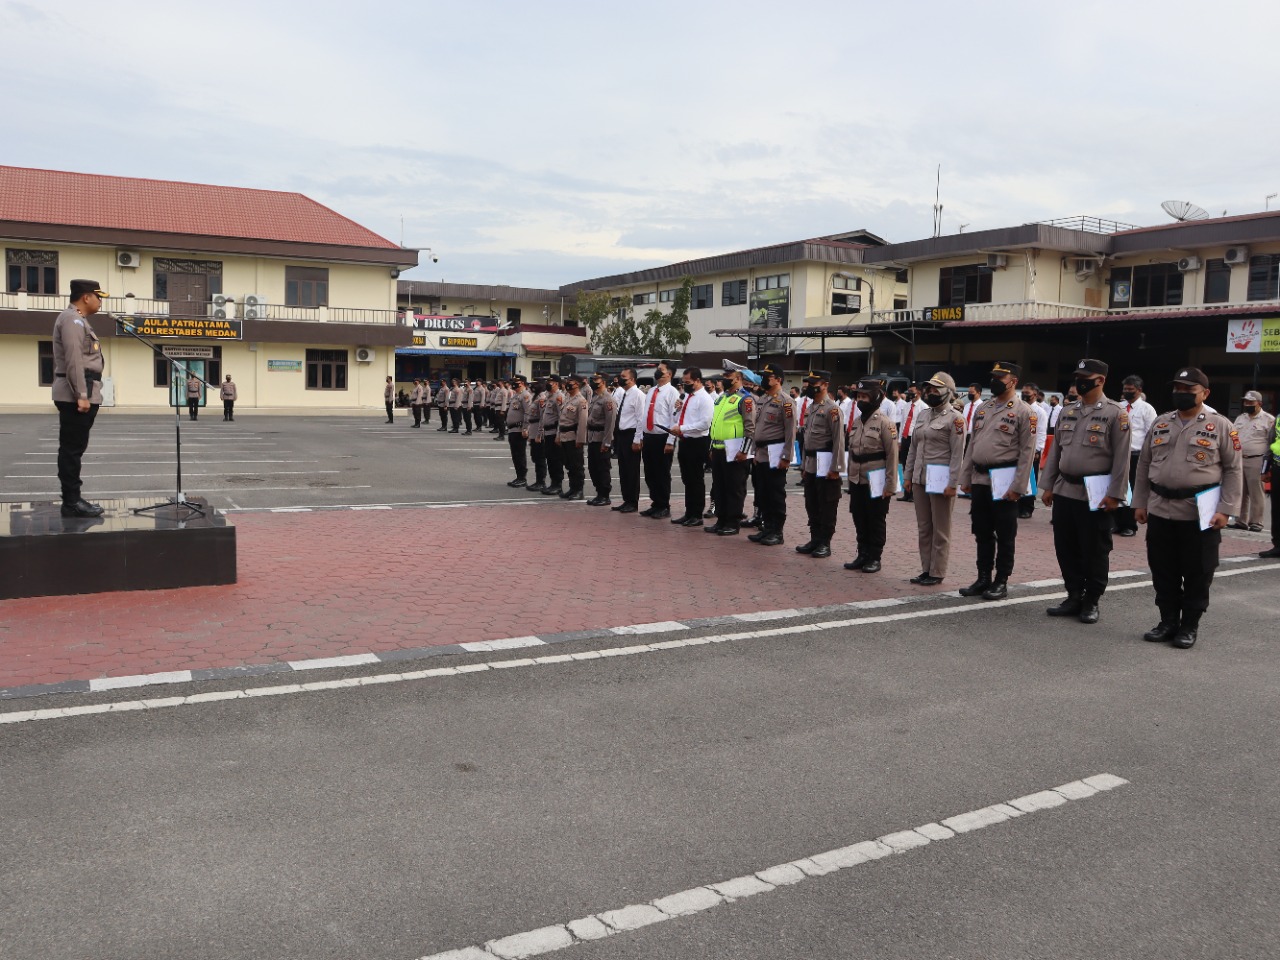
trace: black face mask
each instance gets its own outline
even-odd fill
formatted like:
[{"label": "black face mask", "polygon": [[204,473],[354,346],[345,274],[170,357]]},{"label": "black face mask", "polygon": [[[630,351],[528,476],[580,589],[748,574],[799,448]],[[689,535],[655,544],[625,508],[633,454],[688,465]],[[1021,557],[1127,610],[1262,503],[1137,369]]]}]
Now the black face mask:
[{"label": "black face mask", "polygon": [[1138,392],[1131,390],[1126,390],[1121,393],[1123,397],[1127,402],[1132,402],[1136,400],[1138,396]]},{"label": "black face mask", "polygon": [[818,387],[814,386],[807,386],[804,391],[804,396],[810,399],[816,399],[818,392]]},{"label": "black face mask", "polygon": [[1084,396],[1096,388],[1099,382],[1095,379],[1075,379],[1075,385],[1077,392],[1080,396]]},{"label": "black face mask", "polygon": [[1193,393],[1183,392],[1175,392],[1172,398],[1175,409],[1182,411],[1186,411],[1195,407],[1198,401],[1196,397]]},{"label": "black face mask", "polygon": [[1034,401],[1034,397],[1029,394],[1022,394],[1021,398],[1024,403],[1031,403]]},{"label": "black face mask", "polygon": [[1257,405],[1251,404],[1246,404],[1243,408],[1246,413],[1251,414],[1258,412],[1259,408]]},{"label": "black face mask", "polygon": [[989,384],[993,397],[997,397],[1003,395],[1008,388],[1008,385],[1002,381],[993,379]]},{"label": "black face mask", "polygon": [[938,394],[926,394],[923,398],[924,402],[930,407],[937,407],[943,403],[943,397]]},{"label": "black face mask", "polygon": [[696,388],[694,384],[687,383],[682,385],[684,392],[691,395],[695,392]]},{"label": "black face mask", "polygon": [[879,408],[879,404],[870,400],[857,400],[857,406],[859,410],[864,416],[870,414]]}]

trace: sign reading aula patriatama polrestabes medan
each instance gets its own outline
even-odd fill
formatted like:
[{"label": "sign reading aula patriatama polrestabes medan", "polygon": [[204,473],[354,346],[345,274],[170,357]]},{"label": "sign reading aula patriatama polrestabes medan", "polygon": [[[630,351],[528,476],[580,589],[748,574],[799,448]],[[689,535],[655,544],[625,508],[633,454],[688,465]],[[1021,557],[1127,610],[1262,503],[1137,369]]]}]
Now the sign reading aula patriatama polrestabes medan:
[{"label": "sign reading aula patriatama polrestabes medan", "polygon": [[146,337],[159,337],[224,340],[241,340],[243,335],[243,321],[233,319],[193,318],[175,318],[164,316],[116,318],[117,335],[126,336],[125,323],[137,334]]}]

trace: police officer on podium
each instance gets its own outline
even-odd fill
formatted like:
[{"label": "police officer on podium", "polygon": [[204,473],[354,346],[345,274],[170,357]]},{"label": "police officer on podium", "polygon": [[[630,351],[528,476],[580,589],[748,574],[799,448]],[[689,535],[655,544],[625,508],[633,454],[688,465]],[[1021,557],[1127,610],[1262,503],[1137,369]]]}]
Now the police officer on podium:
[{"label": "police officer on podium", "polygon": [[[1043,503],[1051,508],[1055,551],[1068,594],[1065,600],[1045,612],[1054,617],[1076,616],[1081,623],[1092,624],[1099,620],[1098,602],[1109,581],[1109,555],[1112,549],[1116,510],[1126,502],[1129,483],[1129,420],[1123,404],[1105,397],[1103,392],[1110,366],[1096,359],[1082,359],[1075,368],[1074,382],[1079,400],[1067,406],[1058,417],[1055,434],[1041,478]],[[1106,484],[1106,490],[1092,495],[1086,483]]]},{"label": "police officer on podium", "polygon": [[1159,416],[1149,432],[1140,455],[1134,486],[1135,520],[1148,526],[1146,550],[1161,621],[1142,638],[1150,642],[1170,642],[1175,648],[1188,649],[1197,641],[1199,623],[1208,606],[1210,586],[1218,563],[1221,534],[1230,516],[1239,512],[1243,488],[1240,438],[1228,419],[1203,407],[1209,395],[1209,378],[1199,369],[1190,367],[1179,370],[1172,381],[1174,410]]},{"label": "police officer on podium", "polygon": [[100,342],[88,320],[101,309],[102,301],[107,295],[94,280],[71,280],[71,304],[56,317],[53,333],[54,382],[52,386],[52,397],[59,414],[59,444],[57,458],[57,470],[62,496],[61,515],[65,517],[96,517],[102,515],[104,508],[82,499],[81,464],[102,399],[101,383],[104,360]]}]

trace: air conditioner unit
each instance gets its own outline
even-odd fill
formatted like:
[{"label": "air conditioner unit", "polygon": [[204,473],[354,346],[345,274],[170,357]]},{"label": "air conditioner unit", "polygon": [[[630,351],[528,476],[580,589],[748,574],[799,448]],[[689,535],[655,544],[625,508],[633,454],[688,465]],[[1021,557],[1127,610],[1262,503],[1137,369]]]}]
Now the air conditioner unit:
[{"label": "air conditioner unit", "polygon": [[136,251],[119,250],[117,253],[117,266],[123,268],[139,268],[141,261],[141,253]]},{"label": "air conditioner unit", "polygon": [[223,294],[216,294],[211,297],[210,310],[210,317],[218,320],[234,319],[236,315],[235,297]]},{"label": "air conditioner unit", "polygon": [[243,307],[243,316],[245,320],[261,320],[267,318],[267,304],[264,296],[257,294],[245,294],[241,300]]},{"label": "air conditioner unit", "polygon": [[1004,268],[1007,266],[1008,259],[1006,254],[988,254],[986,258],[986,266],[991,269]]},{"label": "air conditioner unit", "polygon": [[1225,264],[1240,264],[1247,263],[1249,259],[1249,248],[1243,246],[1227,247],[1224,257]]},{"label": "air conditioner unit", "polygon": [[356,362],[367,363],[371,363],[375,358],[376,352],[373,348],[361,346],[356,348],[355,355]]},{"label": "air conditioner unit", "polygon": [[1098,262],[1092,259],[1078,258],[1074,260],[1075,272],[1077,278],[1086,278],[1094,275],[1097,272]]},{"label": "air conditioner unit", "polygon": [[1201,261],[1199,257],[1193,256],[1189,256],[1179,259],[1177,264],[1179,271],[1184,272],[1194,271],[1200,269],[1201,265]]}]

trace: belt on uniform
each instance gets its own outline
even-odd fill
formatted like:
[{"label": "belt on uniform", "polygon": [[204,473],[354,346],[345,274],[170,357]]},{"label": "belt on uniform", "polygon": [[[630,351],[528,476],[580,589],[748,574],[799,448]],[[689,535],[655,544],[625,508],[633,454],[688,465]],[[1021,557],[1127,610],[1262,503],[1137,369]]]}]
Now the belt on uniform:
[{"label": "belt on uniform", "polygon": [[1243,459],[1250,459],[1262,457],[1267,454],[1256,454],[1254,455],[1243,455]]},{"label": "belt on uniform", "polygon": [[850,453],[849,457],[852,462],[859,464],[865,464],[886,460],[886,455],[881,452],[868,454],[860,454]]},{"label": "belt on uniform", "polygon": [[1211,483],[1188,488],[1170,488],[1151,481],[1150,486],[1152,490],[1163,498],[1169,500],[1181,500],[1190,499],[1202,492],[1213,488],[1219,484]]},{"label": "belt on uniform", "polygon": [[990,470],[1009,468],[1018,466],[1018,460],[1005,462],[983,465],[977,463],[973,464],[974,469],[979,473],[984,475],[989,474]]},{"label": "belt on uniform", "polygon": [[[811,453],[824,452],[833,453],[833,444],[829,444],[825,446],[817,448],[806,448],[804,452],[806,455]],[[883,459],[882,455],[879,459]]]},{"label": "belt on uniform", "polygon": [[1060,471],[1059,476],[1068,482],[1073,484],[1084,485],[1084,477],[1074,475]]},{"label": "belt on uniform", "polygon": [[[83,376],[86,382],[101,382],[102,378],[101,373],[89,371],[84,371]],[[68,376],[64,373],[55,373],[55,378],[65,378]]]}]

